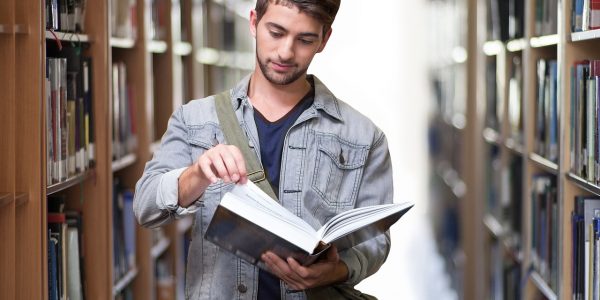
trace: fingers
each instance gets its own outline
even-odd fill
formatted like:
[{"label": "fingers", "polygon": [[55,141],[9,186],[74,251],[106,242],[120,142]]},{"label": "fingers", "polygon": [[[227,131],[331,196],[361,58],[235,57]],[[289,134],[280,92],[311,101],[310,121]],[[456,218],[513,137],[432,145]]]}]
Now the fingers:
[{"label": "fingers", "polygon": [[241,152],[237,147],[230,145],[222,145],[220,144],[210,149],[200,156],[197,162],[197,164],[201,172],[211,183],[216,183],[220,178],[225,182],[238,182],[245,183],[247,178],[247,174],[244,160]]}]

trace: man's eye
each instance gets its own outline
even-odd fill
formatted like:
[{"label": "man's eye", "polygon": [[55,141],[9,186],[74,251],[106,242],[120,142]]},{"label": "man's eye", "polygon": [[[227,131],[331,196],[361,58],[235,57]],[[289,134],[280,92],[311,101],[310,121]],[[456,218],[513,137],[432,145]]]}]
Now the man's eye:
[{"label": "man's eye", "polygon": [[306,45],[310,45],[314,43],[314,41],[313,40],[301,39],[300,38],[300,42]]},{"label": "man's eye", "polygon": [[274,32],[272,31],[270,32],[271,36],[272,36],[276,38],[284,36],[283,35],[283,34],[279,32]]}]

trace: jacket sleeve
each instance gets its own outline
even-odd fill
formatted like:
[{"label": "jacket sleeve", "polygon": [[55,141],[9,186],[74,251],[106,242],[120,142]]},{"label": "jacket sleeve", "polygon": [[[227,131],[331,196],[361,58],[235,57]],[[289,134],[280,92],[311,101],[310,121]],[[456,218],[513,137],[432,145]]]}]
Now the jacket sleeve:
[{"label": "jacket sleeve", "polygon": [[143,226],[152,228],[167,224],[174,220],[195,212],[199,207],[199,200],[187,208],[178,207],[178,178],[185,169],[193,163],[189,146],[186,139],[187,131],[183,117],[183,107],[179,107],[172,115],[168,123],[168,128],[162,139],[160,147],[154,154],[153,158],[146,164],[142,177],[137,181],[134,199],[134,212],[139,223]]},{"label": "jacket sleeve", "polygon": [[[370,151],[364,167],[363,176],[355,206],[359,207],[383,204],[388,204],[393,202],[393,179],[391,161],[387,141],[383,133],[380,131]],[[384,234],[371,239],[345,251],[340,252],[340,259],[347,264],[349,272],[347,281],[343,284],[354,286],[367,277],[375,273],[385,261],[389,253],[391,243],[389,231]]]}]

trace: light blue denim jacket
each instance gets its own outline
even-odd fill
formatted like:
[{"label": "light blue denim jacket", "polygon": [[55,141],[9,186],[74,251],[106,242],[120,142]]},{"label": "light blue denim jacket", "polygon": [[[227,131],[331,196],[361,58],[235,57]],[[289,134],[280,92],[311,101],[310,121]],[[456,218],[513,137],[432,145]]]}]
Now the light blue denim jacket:
[{"label": "light blue denim jacket", "polygon": [[[357,207],[388,203],[393,202],[392,170],[387,141],[384,134],[367,118],[334,96],[321,81],[314,77],[315,97],[313,105],[303,112],[286,135],[282,157],[279,197],[280,204],[317,229],[333,216],[343,211]],[[137,182],[134,203],[134,211],[140,224],[147,227],[158,227],[190,214],[194,215],[193,233],[187,261],[186,288],[186,299],[256,299],[257,291],[258,271],[256,267],[221,249],[203,238],[206,229],[221,198],[233,185],[220,182],[209,186],[201,198],[188,208],[178,207],[178,178],[185,168],[191,165],[202,153],[219,143],[226,143],[217,118],[213,97],[195,100],[178,108],[171,117],[160,147],[146,165],[142,178]],[[353,286],[379,269],[386,259],[390,248],[389,232],[340,253],[340,258],[349,267],[349,277],[343,285]],[[253,108],[247,96],[250,75],[231,90],[232,105],[243,130],[249,138],[249,144],[260,158],[259,140],[253,114]],[[306,299],[306,293],[288,293],[282,284],[282,299]]]}]

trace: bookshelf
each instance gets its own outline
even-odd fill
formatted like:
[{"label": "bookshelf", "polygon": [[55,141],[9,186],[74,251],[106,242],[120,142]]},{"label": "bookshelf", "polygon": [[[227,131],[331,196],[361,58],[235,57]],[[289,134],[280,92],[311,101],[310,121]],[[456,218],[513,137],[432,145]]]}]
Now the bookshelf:
[{"label": "bookshelf", "polygon": [[[72,251],[58,252],[56,239],[76,226],[78,248],[82,253],[78,278],[83,281],[83,294],[101,299],[120,299],[132,296],[136,299],[183,299],[183,284],[185,277],[185,248],[194,223],[192,218],[186,218],[161,229],[160,233],[135,225],[135,253],[133,261],[124,272],[116,273],[120,259],[113,246],[124,247],[119,241],[123,233],[114,225],[120,221],[121,203],[113,201],[114,186],[118,183],[120,190],[131,191],[159,142],[169,117],[176,107],[192,99],[202,97],[237,82],[253,65],[253,43],[247,32],[247,13],[254,3],[250,1],[174,0],[86,1],[85,24],[80,24],[77,32],[58,22],[53,30],[47,30],[48,9],[44,2],[29,0],[10,0],[0,2],[0,87],[3,93],[0,109],[6,113],[0,120],[3,131],[0,151],[0,234],[6,247],[0,247],[0,288],[7,299],[52,299],[51,290],[60,288],[52,283],[59,274],[56,258]],[[51,105],[52,79],[46,84],[47,68],[53,67],[65,55],[68,80],[64,83],[66,100],[82,100],[83,105],[65,109],[66,128],[53,122],[56,107]],[[54,179],[57,157],[53,156],[56,136],[62,139],[62,134],[67,134],[66,143],[75,143],[75,152],[65,144],[68,153],[73,155],[75,163],[67,163],[65,174]],[[65,231],[48,233],[54,229],[56,214],[66,217]],[[218,54],[216,60],[199,59],[206,48]],[[89,57],[89,63],[74,69],[70,68],[82,57]],[[94,152],[84,142],[89,136],[94,145]],[[89,125],[83,120],[89,107]],[[219,40],[222,33],[228,33],[228,40]],[[159,269],[167,278],[156,278]],[[76,154],[85,151],[80,163]],[[64,276],[76,276],[64,269]],[[76,165],[74,173],[67,168]],[[56,206],[65,207],[53,213]]]},{"label": "bookshelf", "polygon": [[[467,280],[459,288],[466,299],[571,299],[574,293],[581,293],[584,285],[582,256],[581,235],[573,235],[583,229],[575,226],[573,214],[578,214],[578,203],[593,203],[600,195],[600,187],[592,172],[597,148],[597,115],[585,115],[596,111],[597,105],[578,94],[585,80],[574,77],[591,65],[583,60],[599,60],[600,36],[598,29],[575,31],[574,12],[578,0],[476,0],[469,3],[468,24],[467,39],[467,69],[472,71],[466,89],[475,92],[467,93],[466,126],[474,130],[461,132],[467,143],[460,148],[481,149],[482,156],[470,156],[470,162],[463,165],[463,172],[476,176],[462,176],[467,191],[475,193],[471,199],[468,192],[463,200],[470,206],[462,206],[457,213],[478,225],[461,229],[463,252],[469,253],[468,240],[481,242],[483,247],[471,249],[471,255],[466,255],[465,264],[482,262],[483,267],[474,269],[476,278],[482,278],[480,286],[470,285]],[[436,198],[454,198],[454,193],[447,191]],[[452,155],[457,149],[443,149],[443,156]],[[441,93],[444,102],[452,98],[452,93]],[[447,10],[448,17],[457,16],[453,10]],[[582,108],[582,100],[585,105],[592,105],[590,109]],[[441,1],[447,4],[457,2]]]}]

